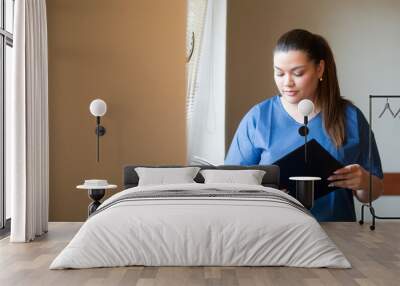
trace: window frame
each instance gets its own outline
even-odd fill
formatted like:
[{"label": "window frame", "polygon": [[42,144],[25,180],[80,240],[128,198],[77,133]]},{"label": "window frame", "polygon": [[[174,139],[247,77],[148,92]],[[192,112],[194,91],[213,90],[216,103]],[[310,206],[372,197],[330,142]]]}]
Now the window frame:
[{"label": "window frame", "polygon": [[[6,201],[5,178],[5,100],[6,84],[5,80],[6,72],[6,46],[13,48],[13,34],[6,30],[6,17],[10,15],[6,15],[6,0],[0,0],[1,10],[0,33],[0,57],[1,61],[0,70],[0,227],[1,233],[5,231],[9,230],[10,225],[10,221],[6,221]],[[12,1],[13,9],[12,10],[14,15],[15,0],[11,0]]]}]

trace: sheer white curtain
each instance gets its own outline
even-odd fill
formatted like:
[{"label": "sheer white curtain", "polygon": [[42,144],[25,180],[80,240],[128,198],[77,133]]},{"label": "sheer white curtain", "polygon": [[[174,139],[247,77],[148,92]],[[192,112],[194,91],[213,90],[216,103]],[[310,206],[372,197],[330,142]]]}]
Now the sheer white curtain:
[{"label": "sheer white curtain", "polygon": [[[226,34],[227,4],[226,0],[189,0],[188,28],[189,30],[192,23],[193,29],[201,31],[196,39],[192,60],[188,65],[188,81],[187,112],[188,164],[223,164],[225,153],[225,79],[226,69],[225,65],[226,51]],[[190,33],[187,38],[190,40]]]},{"label": "sheer white curtain", "polygon": [[48,231],[48,182],[49,178],[48,137],[48,73],[46,5],[45,0],[17,0],[15,4],[14,37],[14,53],[15,63],[13,77],[13,85],[14,89],[9,101],[10,110],[6,114],[6,124],[8,138],[6,164],[10,168],[9,185],[11,189],[11,231],[10,242],[27,242]]},{"label": "sheer white curtain", "polygon": [[187,48],[188,52],[186,69],[187,73],[187,88],[186,107],[188,143],[189,154],[191,154],[190,150],[192,145],[192,139],[190,135],[190,130],[192,129],[195,100],[195,97],[198,91],[199,82],[198,77],[200,59],[202,54],[201,49],[204,36],[204,29],[207,10],[208,0],[187,0],[188,13],[187,18],[187,32],[186,36],[187,42]]}]

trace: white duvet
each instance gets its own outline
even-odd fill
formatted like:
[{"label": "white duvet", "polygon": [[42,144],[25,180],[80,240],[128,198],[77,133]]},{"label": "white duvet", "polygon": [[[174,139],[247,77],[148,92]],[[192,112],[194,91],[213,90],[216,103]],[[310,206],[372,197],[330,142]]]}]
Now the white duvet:
[{"label": "white duvet", "polygon": [[352,266],[312,216],[288,204],[255,198],[185,197],[141,199],[111,204],[115,200],[133,192],[176,190],[201,190],[208,188],[230,191],[249,190],[260,190],[298,203],[295,199],[276,189],[253,185],[223,184],[181,184],[140,187],[128,189],[109,198],[99,207],[104,209],[88,219],[72,240],[50,265],[50,269],[103,267],[135,265],[158,266],[266,266],[322,267],[348,268]]}]

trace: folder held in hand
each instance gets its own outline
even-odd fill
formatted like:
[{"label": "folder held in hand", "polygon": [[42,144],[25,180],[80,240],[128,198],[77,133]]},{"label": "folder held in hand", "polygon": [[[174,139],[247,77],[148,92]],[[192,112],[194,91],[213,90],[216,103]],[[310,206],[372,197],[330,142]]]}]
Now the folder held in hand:
[{"label": "folder held in hand", "polygon": [[278,160],[272,164],[280,166],[280,189],[287,189],[291,195],[295,195],[295,182],[289,180],[289,177],[296,176],[306,176],[321,177],[321,180],[315,182],[314,199],[317,199],[328,194],[329,193],[339,188],[335,187],[328,187],[329,181],[326,179],[333,174],[333,172],[343,167],[343,165],[338,161],[314,139],[307,142],[307,165],[305,162],[305,147],[303,145]]}]

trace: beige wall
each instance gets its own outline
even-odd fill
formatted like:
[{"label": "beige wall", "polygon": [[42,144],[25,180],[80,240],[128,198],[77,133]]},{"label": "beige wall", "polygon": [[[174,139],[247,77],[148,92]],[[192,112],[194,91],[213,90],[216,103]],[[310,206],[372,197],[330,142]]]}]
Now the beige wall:
[{"label": "beige wall", "polygon": [[[121,187],[122,179],[122,169],[124,164],[184,164],[186,160],[185,111],[185,51],[186,1],[155,1],[139,0],[135,1],[125,0],[52,0],[47,2],[49,53],[49,99],[50,121],[50,221],[79,221],[85,219],[89,200],[85,191],[76,191],[74,187],[86,178],[105,178]],[[89,102],[96,98],[102,98],[108,103],[108,111],[102,122],[108,132],[101,140],[101,162],[97,164],[95,154],[95,119],[88,111]]]},{"label": "beige wall", "polygon": [[245,113],[255,104],[273,95],[275,91],[273,83],[272,62],[272,51],[275,38],[286,28],[281,28],[270,18],[274,11],[269,11],[274,1],[252,0],[247,1],[235,0],[228,0],[227,23],[227,59],[226,64],[227,68],[226,91],[226,150],[227,152],[238,124]]}]

